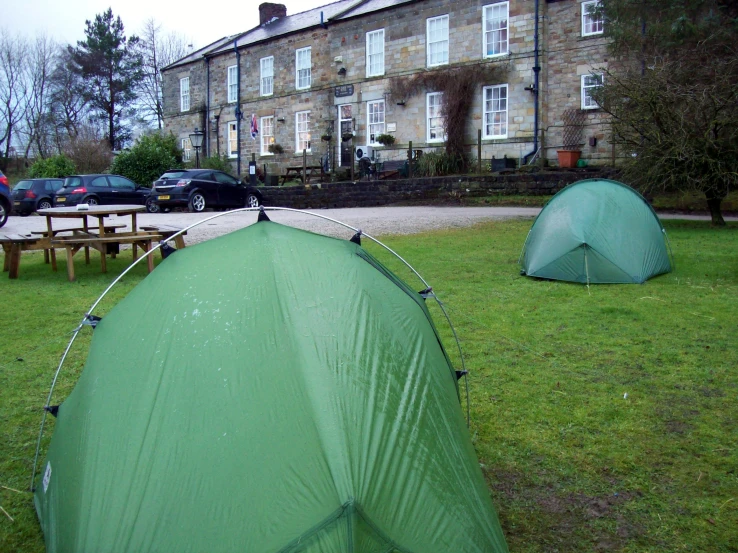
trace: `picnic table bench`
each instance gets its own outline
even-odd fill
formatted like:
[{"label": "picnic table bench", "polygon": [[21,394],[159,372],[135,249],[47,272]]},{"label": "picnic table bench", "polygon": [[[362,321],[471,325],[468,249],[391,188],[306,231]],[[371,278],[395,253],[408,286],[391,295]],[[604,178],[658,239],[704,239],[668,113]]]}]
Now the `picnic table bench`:
[{"label": "picnic table bench", "polygon": [[[152,242],[162,240],[162,235],[154,232],[138,231],[118,233],[108,236],[102,236],[92,233],[76,233],[70,236],[56,236],[51,242],[52,247],[65,247],[67,255],[67,268],[68,278],[70,282],[75,280],[74,261],[74,255],[81,249],[90,247],[100,252],[101,264],[101,269],[103,273],[107,272],[106,259],[110,245],[130,244],[134,246],[133,251],[133,260],[137,259],[136,247],[140,247],[147,253],[152,247]],[[153,256],[149,255],[147,259],[148,271],[152,272],[154,268]]]},{"label": "picnic table bench", "polygon": [[[182,229],[174,226],[163,224],[159,224],[157,225],[143,225],[139,228],[144,231],[155,232],[161,235],[163,240],[169,240],[174,235],[182,231]],[[186,247],[183,236],[187,234],[186,231],[174,238],[176,247],[179,249]]]},{"label": "picnic table bench", "polygon": [[305,166],[305,175],[303,175],[303,166],[293,166],[287,167],[285,173],[281,177],[281,184],[284,185],[287,180],[299,180],[304,183],[309,183],[311,179],[316,178],[319,180],[324,176],[322,165]]},{"label": "picnic table bench", "polygon": [[4,251],[4,263],[3,272],[9,272],[9,279],[17,279],[19,271],[21,251],[46,249],[49,245],[49,240],[44,238],[17,234],[4,234],[0,236],[0,243]]}]

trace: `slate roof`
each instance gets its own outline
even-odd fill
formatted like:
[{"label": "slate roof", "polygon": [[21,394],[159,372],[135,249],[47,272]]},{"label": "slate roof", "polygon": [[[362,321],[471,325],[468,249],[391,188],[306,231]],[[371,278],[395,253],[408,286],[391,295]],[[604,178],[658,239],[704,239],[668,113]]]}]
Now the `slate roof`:
[{"label": "slate roof", "polygon": [[309,28],[318,27],[321,23],[321,12],[324,24],[352,18],[395,6],[420,1],[418,0],[338,0],[338,1],[303,12],[287,16],[256,27],[243,33],[223,38],[167,66],[165,70],[197,61],[207,56],[215,55],[233,50],[234,39],[239,48],[266,41],[278,37],[298,32]]}]

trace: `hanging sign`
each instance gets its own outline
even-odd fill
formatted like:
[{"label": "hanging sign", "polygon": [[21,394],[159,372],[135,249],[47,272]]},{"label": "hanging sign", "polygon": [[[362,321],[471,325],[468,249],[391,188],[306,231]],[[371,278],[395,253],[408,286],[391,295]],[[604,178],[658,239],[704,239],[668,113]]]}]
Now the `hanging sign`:
[{"label": "hanging sign", "polygon": [[341,85],[335,87],[335,97],[343,97],[352,96],[354,93],[354,86],[351,84],[347,85]]}]

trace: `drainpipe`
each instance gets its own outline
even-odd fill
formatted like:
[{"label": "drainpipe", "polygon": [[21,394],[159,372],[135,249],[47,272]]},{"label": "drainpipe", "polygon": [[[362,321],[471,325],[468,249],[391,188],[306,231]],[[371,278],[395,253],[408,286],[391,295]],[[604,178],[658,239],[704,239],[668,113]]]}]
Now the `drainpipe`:
[{"label": "drainpipe", "polygon": [[206,70],[207,91],[206,102],[206,113],[204,129],[205,131],[205,138],[206,152],[205,150],[206,157],[210,157],[210,110],[210,59],[205,56]]},{"label": "drainpipe", "polygon": [[240,54],[237,45],[237,37],[233,43],[237,64],[236,63],[237,71],[237,89],[236,112],[236,140],[237,162],[237,175],[240,179],[241,173],[241,162],[240,139],[240,128],[242,116],[243,115],[240,108]]},{"label": "drainpipe", "polygon": [[541,69],[539,59],[539,4],[540,0],[535,0],[535,19],[534,42],[534,83],[533,87],[534,101],[534,138],[532,151],[524,156],[524,164],[527,164],[529,158],[537,153],[538,149],[539,121],[539,101],[540,73]]}]

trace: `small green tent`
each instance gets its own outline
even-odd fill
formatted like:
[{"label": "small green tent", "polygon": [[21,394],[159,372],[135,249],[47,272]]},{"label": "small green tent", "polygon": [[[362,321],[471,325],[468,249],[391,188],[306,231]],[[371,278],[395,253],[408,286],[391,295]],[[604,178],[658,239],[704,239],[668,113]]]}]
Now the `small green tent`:
[{"label": "small green tent", "polygon": [[666,244],[666,234],[658,217],[646,200],[637,192],[623,183],[605,179],[588,179],[573,183],[557,193],[546,205],[535,220],[524,245],[521,256],[522,274],[540,278],[587,283],[642,283],[651,277],[672,271]]},{"label": "small green tent", "polygon": [[95,552],[116,553],[352,552],[477,553],[505,552],[507,548],[460,407],[456,377],[422,297],[366,252],[358,242],[325,237],[263,220],[237,232],[175,252],[96,324],[86,365],[74,389],[59,408],[55,430],[36,485],[35,503],[49,553]]}]

